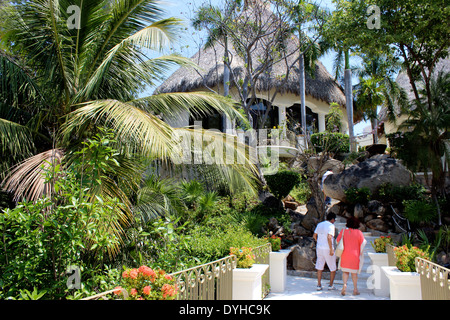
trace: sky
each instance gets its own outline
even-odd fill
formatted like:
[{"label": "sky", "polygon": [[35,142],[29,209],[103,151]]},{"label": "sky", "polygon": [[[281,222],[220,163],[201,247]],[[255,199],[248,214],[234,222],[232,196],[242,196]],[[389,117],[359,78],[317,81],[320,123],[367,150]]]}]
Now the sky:
[{"label": "sky", "polygon": [[[191,25],[190,20],[194,15],[193,11],[204,3],[209,2],[220,6],[221,0],[163,0],[162,5],[167,13],[167,17],[175,17],[183,20],[185,25],[175,47],[176,51],[186,57],[192,57],[199,49],[202,45],[202,42],[204,38],[204,34],[193,29]],[[333,66],[333,53],[329,53],[319,59],[324,65],[330,74],[332,74]],[[370,126],[370,122],[363,121],[355,125],[354,129],[356,135],[361,134],[366,127]],[[318,4],[332,10],[335,8],[331,0],[317,0]],[[172,69],[174,70],[169,70],[167,76],[174,72],[177,68]],[[151,88],[150,90],[152,93],[155,88]]]}]

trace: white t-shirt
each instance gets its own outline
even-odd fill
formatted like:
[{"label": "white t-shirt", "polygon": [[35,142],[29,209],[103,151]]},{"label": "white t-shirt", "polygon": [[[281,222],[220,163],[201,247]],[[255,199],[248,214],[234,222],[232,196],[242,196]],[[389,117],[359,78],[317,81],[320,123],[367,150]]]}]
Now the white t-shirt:
[{"label": "white t-shirt", "polygon": [[[318,234],[317,239],[317,243],[316,248],[321,249],[329,249],[328,241],[327,239],[329,233],[333,238],[335,234],[335,229],[334,224],[329,221],[323,221],[317,225],[315,230],[314,233]],[[332,241],[333,247],[334,249],[334,244]]]}]

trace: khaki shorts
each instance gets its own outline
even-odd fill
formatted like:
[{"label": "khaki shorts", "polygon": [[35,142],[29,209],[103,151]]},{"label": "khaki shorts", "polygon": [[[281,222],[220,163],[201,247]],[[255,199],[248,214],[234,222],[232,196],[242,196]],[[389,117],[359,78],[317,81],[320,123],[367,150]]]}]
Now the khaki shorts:
[{"label": "khaki shorts", "polygon": [[316,251],[317,257],[316,266],[314,267],[318,270],[323,270],[324,268],[325,262],[331,272],[336,271],[336,255],[330,256],[329,251],[331,250],[327,249],[318,248]]}]

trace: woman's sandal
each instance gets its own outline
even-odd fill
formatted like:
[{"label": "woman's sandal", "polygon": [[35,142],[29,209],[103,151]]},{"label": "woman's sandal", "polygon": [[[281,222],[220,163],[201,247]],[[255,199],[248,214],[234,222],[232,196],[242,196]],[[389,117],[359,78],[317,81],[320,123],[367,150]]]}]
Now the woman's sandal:
[{"label": "woman's sandal", "polygon": [[346,285],[344,285],[341,291],[341,295],[344,296],[345,296],[346,292]]}]

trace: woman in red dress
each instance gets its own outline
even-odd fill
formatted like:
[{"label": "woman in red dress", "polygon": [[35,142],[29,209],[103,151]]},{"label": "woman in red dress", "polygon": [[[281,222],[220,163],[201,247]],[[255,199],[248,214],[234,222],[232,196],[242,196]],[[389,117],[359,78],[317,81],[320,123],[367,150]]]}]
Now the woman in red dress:
[{"label": "woman in red dress", "polygon": [[346,294],[347,281],[351,272],[354,287],[353,294],[358,295],[360,294],[357,288],[357,280],[363,264],[363,251],[366,241],[362,233],[359,229],[360,223],[358,219],[354,217],[351,217],[347,220],[346,229],[341,230],[337,238],[338,244],[342,236],[344,236],[344,249],[339,261],[339,267],[337,267],[343,271],[343,287],[341,292],[342,296]]}]

